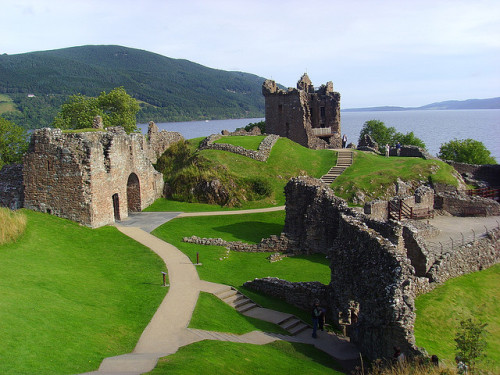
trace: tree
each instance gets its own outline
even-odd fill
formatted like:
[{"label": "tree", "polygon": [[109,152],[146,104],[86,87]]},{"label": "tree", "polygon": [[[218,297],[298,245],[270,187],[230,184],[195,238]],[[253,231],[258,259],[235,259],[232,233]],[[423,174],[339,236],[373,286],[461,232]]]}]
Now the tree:
[{"label": "tree", "polygon": [[83,129],[91,127],[95,116],[101,116],[103,121],[104,127],[122,126],[127,133],[137,131],[136,120],[136,115],[140,108],[136,100],[127,94],[123,87],[113,89],[110,93],[102,92],[97,98],[93,97],[88,97],[80,94],[71,96],[66,103],[62,105],[61,110],[55,119],[53,125],[56,127],[64,129]]},{"label": "tree", "polygon": [[395,127],[386,127],[383,121],[376,120],[370,120],[365,122],[361,130],[359,140],[358,142],[361,142],[362,138],[367,134],[371,136],[374,141],[382,148],[385,144],[394,145],[399,141],[402,145],[411,145],[420,147],[424,149],[426,148],[425,143],[411,132],[404,134],[396,131]]},{"label": "tree", "polygon": [[487,332],[485,328],[488,325],[476,319],[468,318],[468,319],[460,321],[460,325],[455,336],[455,340],[457,352],[457,357],[460,357],[468,366],[473,374],[477,363],[480,358],[485,356],[484,352],[487,345],[486,338]]},{"label": "tree", "polygon": [[394,127],[387,128],[383,122],[378,120],[370,120],[365,122],[361,130],[358,142],[359,144],[366,134],[370,135],[374,141],[378,143],[379,147],[381,147],[386,144],[391,144],[393,140],[394,135],[396,131]]},{"label": "tree", "polygon": [[23,155],[26,152],[28,145],[27,141],[28,137],[26,130],[5,119],[0,116],[0,168],[5,164],[20,163]]},{"label": "tree", "polygon": [[471,164],[496,164],[495,158],[491,156],[491,152],[486,148],[482,142],[471,139],[467,139],[461,140],[455,139],[441,145],[438,157],[442,159]]}]

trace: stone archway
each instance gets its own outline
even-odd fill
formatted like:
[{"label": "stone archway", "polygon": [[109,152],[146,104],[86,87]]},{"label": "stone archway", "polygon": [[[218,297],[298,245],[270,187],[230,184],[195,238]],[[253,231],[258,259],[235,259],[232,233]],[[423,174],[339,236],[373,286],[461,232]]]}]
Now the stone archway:
[{"label": "stone archway", "polygon": [[139,178],[135,173],[131,173],[128,179],[127,186],[127,194],[128,212],[141,212],[141,195]]}]

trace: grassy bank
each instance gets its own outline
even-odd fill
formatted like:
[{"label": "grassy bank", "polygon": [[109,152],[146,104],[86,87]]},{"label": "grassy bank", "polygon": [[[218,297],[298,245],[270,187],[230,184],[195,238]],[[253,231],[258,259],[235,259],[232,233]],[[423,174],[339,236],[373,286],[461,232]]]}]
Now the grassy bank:
[{"label": "grassy bank", "polygon": [[103,358],[129,352],[133,349],[139,337],[166,293],[165,288],[161,288],[160,271],[166,270],[163,261],[148,249],[125,236],[111,226],[93,230],[60,218],[30,211],[23,211],[28,220],[26,231],[16,242],[0,246],[0,321],[2,326],[0,346],[0,374],[57,374],[80,373],[97,369]]},{"label": "grassy bank", "polygon": [[420,158],[398,157],[392,157],[388,158],[370,153],[357,151],[354,155],[353,165],[346,169],[332,184],[332,188],[337,196],[341,197],[352,203],[357,193],[360,192],[367,197],[365,201],[369,201],[377,198],[385,199],[395,194],[394,186],[398,179],[406,182],[411,181],[415,186],[428,183],[442,183],[454,186],[458,184],[456,178],[452,175],[453,169],[450,165],[438,160],[425,160]]},{"label": "grassy bank", "polygon": [[229,144],[242,147],[246,149],[253,150],[258,150],[259,145],[266,136],[225,136],[220,139],[215,141],[214,143],[222,143]]},{"label": "grassy bank", "polygon": [[417,317],[415,327],[416,344],[425,348],[430,354],[434,354],[451,364],[455,355],[455,347],[454,336],[460,321],[473,316],[477,317],[488,324],[487,329],[489,333],[488,338],[487,359],[490,363],[485,366],[495,373],[500,373],[500,263],[486,270],[462,276],[448,281],[431,292],[416,298]]},{"label": "grassy bank", "polygon": [[344,373],[339,371],[339,367],[331,357],[309,345],[279,341],[264,345],[245,344],[216,341],[202,341],[179,349],[177,353],[161,359],[157,367],[148,374],[155,375],[171,374],[176,375],[190,375],[195,374],[216,375],[253,374],[257,375],[278,374],[296,374],[321,375],[326,374],[339,375]]}]

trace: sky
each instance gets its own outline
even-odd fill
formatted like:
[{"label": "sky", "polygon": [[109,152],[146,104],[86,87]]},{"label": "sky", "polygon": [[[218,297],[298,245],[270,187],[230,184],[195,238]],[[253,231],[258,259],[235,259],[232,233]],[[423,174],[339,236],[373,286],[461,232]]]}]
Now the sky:
[{"label": "sky", "polygon": [[273,0],[0,0],[0,53],[14,54],[93,44],[111,44],[146,50],[177,59],[186,59],[211,68],[251,73],[292,88],[306,71],[316,87],[332,80],[335,91],[341,92],[341,108],[369,107],[389,105],[414,107],[440,101],[500,97],[500,0],[492,0]]}]

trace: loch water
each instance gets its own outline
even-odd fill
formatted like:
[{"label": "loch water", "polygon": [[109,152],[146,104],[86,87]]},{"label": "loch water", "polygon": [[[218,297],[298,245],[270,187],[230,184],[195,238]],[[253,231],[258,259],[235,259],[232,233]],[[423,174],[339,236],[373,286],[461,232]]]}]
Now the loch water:
[{"label": "loch water", "polygon": [[[388,111],[348,112],[341,111],[341,125],[342,133],[347,135],[349,142],[357,143],[360,131],[364,123],[369,120],[379,120],[384,122],[387,127],[395,127],[397,132],[406,133],[411,131],[426,144],[427,148],[432,155],[437,155],[440,145],[453,139],[462,139],[471,138],[483,142],[499,163],[500,161],[500,109],[480,109],[478,110],[422,110]],[[226,129],[231,131],[262,120],[262,118],[254,118],[250,119],[238,119],[184,122],[156,123],[161,130],[178,131],[187,139],[217,134]],[[137,124],[143,132],[147,132],[147,124]]]}]

